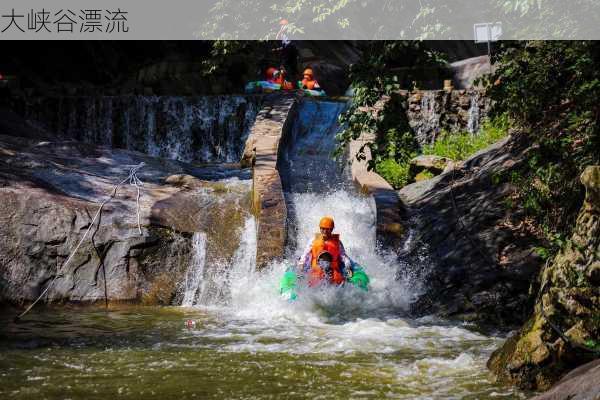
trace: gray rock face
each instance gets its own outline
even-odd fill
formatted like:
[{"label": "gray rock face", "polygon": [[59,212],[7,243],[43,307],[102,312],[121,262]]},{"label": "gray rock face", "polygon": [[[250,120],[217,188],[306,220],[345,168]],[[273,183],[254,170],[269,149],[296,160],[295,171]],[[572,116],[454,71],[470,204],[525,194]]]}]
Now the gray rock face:
[{"label": "gray rock face", "polygon": [[459,61],[453,62],[450,66],[454,74],[454,78],[453,80],[456,87],[460,89],[468,89],[473,87],[476,79],[490,73],[491,67],[489,58],[486,54],[482,56],[480,56],[464,59]]},{"label": "gray rock face", "polygon": [[[227,228],[234,232],[243,224],[243,218],[231,216],[247,213],[250,188],[248,172],[225,166],[200,168],[179,162],[151,157],[138,153],[93,146],[76,142],[46,142],[0,134],[0,263],[0,302],[22,303],[34,300],[52,282],[45,300],[85,302],[104,301],[143,301],[149,303],[171,304],[180,294],[179,285],[190,261],[193,233],[201,230],[216,235],[222,232],[210,228],[218,221],[223,221],[223,212],[229,216]],[[116,198],[104,207],[97,231],[85,241],[67,266],[61,267],[88,228],[100,202],[106,199],[116,184],[127,176],[129,168],[142,162],[146,163],[138,175],[144,183],[140,200],[141,235],[138,230],[135,186],[125,185],[119,191]],[[233,185],[241,185],[238,190],[222,182],[222,178],[230,178]],[[226,204],[236,204],[233,209],[224,208],[218,200]],[[233,247],[237,238],[231,236],[230,241]]]},{"label": "gray rock face", "polygon": [[406,186],[398,192],[406,207],[406,224],[420,234],[413,242],[407,254],[409,258],[424,247],[428,248],[432,265],[428,280],[428,291],[414,306],[414,311],[419,314],[435,314],[490,325],[497,329],[507,329],[523,322],[530,310],[529,287],[542,262],[533,251],[537,241],[526,232],[511,223],[513,216],[503,201],[513,189],[509,184],[494,184],[493,177],[499,173],[509,171],[517,166],[524,158],[523,148],[510,139],[499,143],[465,161],[461,167],[431,179]]},{"label": "gray rock face", "polygon": [[574,370],[568,374],[562,379],[549,391],[541,395],[535,397],[531,400],[596,400],[600,399],[600,360],[596,360],[580,367]]}]

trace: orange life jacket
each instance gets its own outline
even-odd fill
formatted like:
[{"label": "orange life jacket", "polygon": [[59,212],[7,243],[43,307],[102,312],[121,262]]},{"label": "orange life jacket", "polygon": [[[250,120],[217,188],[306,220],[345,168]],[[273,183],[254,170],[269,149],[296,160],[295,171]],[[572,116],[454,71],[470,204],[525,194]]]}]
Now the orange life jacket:
[{"label": "orange life jacket", "polygon": [[316,80],[312,79],[313,80],[303,79],[301,82],[303,87],[309,90],[315,90],[315,88],[320,88],[318,83]]},{"label": "orange life jacket", "polygon": [[317,234],[315,239],[313,242],[311,252],[311,268],[309,282],[309,286],[313,286],[317,284],[326,277],[324,272],[318,264],[318,256],[324,251],[329,252],[332,256],[331,269],[332,267],[332,275],[330,278],[330,283],[340,285],[345,281],[340,267],[341,253],[339,235],[335,234],[331,236],[328,240],[325,240],[321,234]]}]

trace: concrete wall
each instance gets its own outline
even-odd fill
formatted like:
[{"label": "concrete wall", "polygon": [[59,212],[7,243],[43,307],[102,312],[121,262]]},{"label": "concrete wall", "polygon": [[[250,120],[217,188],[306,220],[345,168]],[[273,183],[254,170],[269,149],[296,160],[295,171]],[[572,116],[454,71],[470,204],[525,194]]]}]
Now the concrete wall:
[{"label": "concrete wall", "polygon": [[269,262],[283,257],[287,226],[287,212],[280,174],[277,169],[277,164],[280,153],[280,143],[284,135],[290,130],[293,120],[296,97],[291,95],[273,95],[266,98],[256,120],[246,144],[242,164],[248,166],[253,165],[253,206],[257,221],[257,259],[256,264],[258,269],[265,267]]},{"label": "concrete wall", "polygon": [[401,221],[401,204],[397,193],[387,181],[375,172],[368,170],[368,164],[371,159],[371,154],[368,147],[364,147],[365,160],[357,160],[356,155],[365,144],[374,141],[374,134],[365,133],[357,140],[352,141],[349,146],[349,151],[351,159],[351,171],[352,179],[359,188],[362,193],[373,196],[376,206],[377,213],[376,228],[378,245],[396,247],[400,244],[404,231]]}]

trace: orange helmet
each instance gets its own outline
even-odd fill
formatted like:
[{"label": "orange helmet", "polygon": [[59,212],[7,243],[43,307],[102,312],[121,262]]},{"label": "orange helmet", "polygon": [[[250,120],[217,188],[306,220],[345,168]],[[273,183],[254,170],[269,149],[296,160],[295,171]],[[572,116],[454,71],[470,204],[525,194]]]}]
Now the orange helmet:
[{"label": "orange helmet", "polygon": [[272,78],[276,76],[274,75],[278,72],[277,68],[273,67],[271,67],[267,69],[266,74],[267,79],[271,79]]},{"label": "orange helmet", "polygon": [[313,70],[310,68],[308,68],[304,70],[303,75],[308,76],[311,78],[313,78],[314,74],[313,76]]},{"label": "orange helmet", "polygon": [[284,25],[288,25],[289,23],[289,21],[288,20],[284,18],[285,19],[281,19],[279,24],[283,26]]},{"label": "orange helmet", "polygon": [[323,217],[320,221],[319,226],[320,228],[325,229],[329,229],[333,230],[334,228],[334,221],[332,217]]}]

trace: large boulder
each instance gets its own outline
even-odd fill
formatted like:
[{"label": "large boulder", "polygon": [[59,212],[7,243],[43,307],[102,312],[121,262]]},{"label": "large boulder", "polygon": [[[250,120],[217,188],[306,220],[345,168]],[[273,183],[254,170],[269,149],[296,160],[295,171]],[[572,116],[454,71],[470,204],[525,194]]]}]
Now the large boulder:
[{"label": "large boulder", "polygon": [[[207,254],[216,253],[222,257],[232,257],[237,242],[231,235],[243,226],[249,211],[250,178],[247,173],[231,167],[198,167],[170,160],[150,157],[140,153],[95,146],[76,142],[42,141],[0,134],[0,291],[0,302],[23,303],[31,302],[48,288],[44,301],[94,302],[99,301],[131,301],[155,304],[171,304],[181,293],[181,285],[192,256],[193,235],[202,230],[208,237]],[[138,176],[143,181],[138,214],[137,188],[125,182],[113,199],[105,205],[99,218],[68,264],[64,264],[88,229],[101,203],[109,197],[118,182],[127,177],[130,168],[144,162]],[[234,176],[245,178],[238,187],[222,183],[219,179]],[[228,244],[217,247],[213,242]]]},{"label": "large boulder", "polygon": [[520,209],[514,210],[506,206],[505,200],[516,189],[509,183],[496,182],[496,177],[518,168],[525,158],[527,146],[514,139],[507,139],[475,155],[456,168],[431,179],[409,185],[400,190],[399,194],[406,208],[404,225],[415,232],[402,255],[411,264],[423,265],[422,255],[424,248],[429,256],[426,265],[429,270],[424,291],[412,309],[418,315],[436,314],[449,318],[475,322],[481,326],[506,331],[521,325],[529,315],[531,304],[528,292],[531,283],[538,273],[543,261],[536,255],[535,248],[539,244],[533,235],[515,222],[521,218]]},{"label": "large boulder", "polygon": [[586,168],[580,179],[586,189],[587,195],[572,236],[564,248],[544,270],[541,279],[541,286],[533,315],[521,330],[492,355],[487,366],[502,380],[514,383],[521,387],[531,389],[546,389],[566,372],[588,361],[600,356],[600,221],[600,166]]},{"label": "large boulder", "polygon": [[549,391],[533,398],[532,400],[600,400],[600,360],[596,360],[580,367],[572,371],[563,378]]}]

